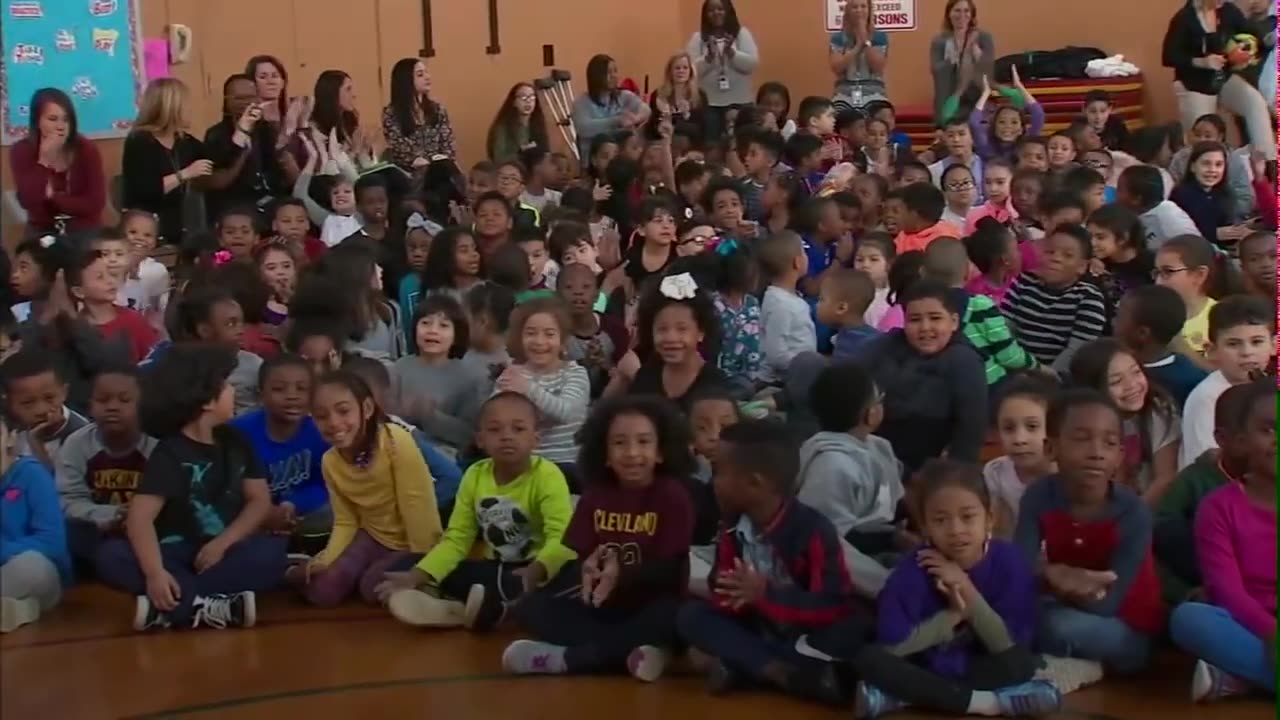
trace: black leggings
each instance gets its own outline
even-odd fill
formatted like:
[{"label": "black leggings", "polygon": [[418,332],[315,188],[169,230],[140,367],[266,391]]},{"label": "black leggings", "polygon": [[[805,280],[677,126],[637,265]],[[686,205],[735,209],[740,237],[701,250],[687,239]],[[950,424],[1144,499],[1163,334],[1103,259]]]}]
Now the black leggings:
[{"label": "black leggings", "polygon": [[1017,646],[998,654],[981,656],[971,659],[966,677],[962,680],[950,679],[914,664],[908,659],[894,655],[882,646],[865,646],[856,656],[853,664],[860,679],[873,685],[893,697],[919,708],[952,715],[963,715],[967,712],[973,692],[977,690],[993,690],[1027,682],[1033,678],[1038,665],[1038,658],[1028,650]]},{"label": "black leggings", "polygon": [[514,572],[524,567],[528,563],[504,563],[494,560],[464,560],[447,576],[440,582],[439,589],[446,597],[464,602],[473,585],[478,584],[485,587],[484,601],[472,629],[478,631],[490,630],[502,619],[504,604],[517,600],[523,594],[523,580]]},{"label": "black leggings", "polygon": [[576,563],[564,567],[552,583],[525,597],[512,610],[521,628],[540,640],[566,647],[565,664],[569,673],[596,673],[625,671],[627,658],[633,649],[645,645],[667,648],[676,645],[676,615],[682,601],[674,595],[659,597],[639,608],[593,607],[583,602],[580,595],[581,566]]}]

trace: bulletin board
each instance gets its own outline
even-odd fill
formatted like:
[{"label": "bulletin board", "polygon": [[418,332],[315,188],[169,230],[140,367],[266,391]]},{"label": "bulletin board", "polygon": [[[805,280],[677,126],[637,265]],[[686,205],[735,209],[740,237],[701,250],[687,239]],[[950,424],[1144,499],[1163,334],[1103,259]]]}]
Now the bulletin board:
[{"label": "bulletin board", "polygon": [[127,134],[135,117],[143,85],[143,61],[138,0],[0,0],[0,50],[0,144],[10,145],[28,134],[31,110],[27,105],[37,89],[53,86],[69,94],[75,107],[79,132],[90,138],[119,138]]}]

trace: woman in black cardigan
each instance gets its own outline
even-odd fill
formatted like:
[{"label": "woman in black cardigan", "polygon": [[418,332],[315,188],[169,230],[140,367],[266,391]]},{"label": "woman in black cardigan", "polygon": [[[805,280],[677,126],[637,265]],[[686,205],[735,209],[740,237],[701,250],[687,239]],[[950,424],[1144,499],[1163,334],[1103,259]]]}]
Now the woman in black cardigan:
[{"label": "woman in black cardigan", "polygon": [[199,193],[213,169],[201,142],[186,132],[188,125],[186,114],[189,92],[185,84],[175,78],[161,78],[151,82],[144,93],[138,117],[124,144],[122,162],[124,208],[148,211],[158,216],[161,242],[180,245],[186,234],[203,230],[205,223],[203,203]]},{"label": "woman in black cardigan", "polygon": [[1220,105],[1245,120],[1252,147],[1270,161],[1276,161],[1275,129],[1267,102],[1256,88],[1239,74],[1252,63],[1261,60],[1242,48],[1234,39],[1237,35],[1253,33],[1252,27],[1236,4],[1221,0],[1187,0],[1185,6],[1177,11],[1171,19],[1163,43],[1163,65],[1174,69],[1174,86],[1183,128],[1190,128],[1199,116],[1216,112]]}]

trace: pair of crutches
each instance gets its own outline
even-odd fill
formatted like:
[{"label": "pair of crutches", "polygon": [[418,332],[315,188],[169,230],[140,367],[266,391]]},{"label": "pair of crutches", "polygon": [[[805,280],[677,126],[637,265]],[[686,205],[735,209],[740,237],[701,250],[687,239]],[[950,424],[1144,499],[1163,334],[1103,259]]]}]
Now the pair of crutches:
[{"label": "pair of crutches", "polygon": [[566,144],[577,160],[581,161],[578,145],[578,134],[572,118],[572,111],[576,98],[573,87],[570,72],[566,70],[553,69],[548,77],[536,79],[533,84],[539,95],[539,101],[550,110],[552,117]]}]

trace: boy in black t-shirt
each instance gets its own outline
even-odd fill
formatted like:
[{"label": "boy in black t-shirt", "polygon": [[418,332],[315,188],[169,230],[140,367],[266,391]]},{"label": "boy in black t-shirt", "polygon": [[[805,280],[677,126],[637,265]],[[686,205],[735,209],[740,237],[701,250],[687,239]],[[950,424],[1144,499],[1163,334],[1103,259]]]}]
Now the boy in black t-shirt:
[{"label": "boy in black t-shirt", "polygon": [[233,416],[234,390],[227,380],[236,364],[235,356],[222,348],[203,344],[180,344],[164,355],[147,374],[142,401],[143,428],[161,439],[151,455],[130,506],[126,522],[127,540],[109,540],[99,554],[98,573],[106,583],[137,596],[134,626],[137,630],[175,627],[250,627],[256,620],[255,592],[279,585],[285,571],[287,537],[256,534],[272,507],[265,472],[249,443],[236,431],[222,425]]}]

